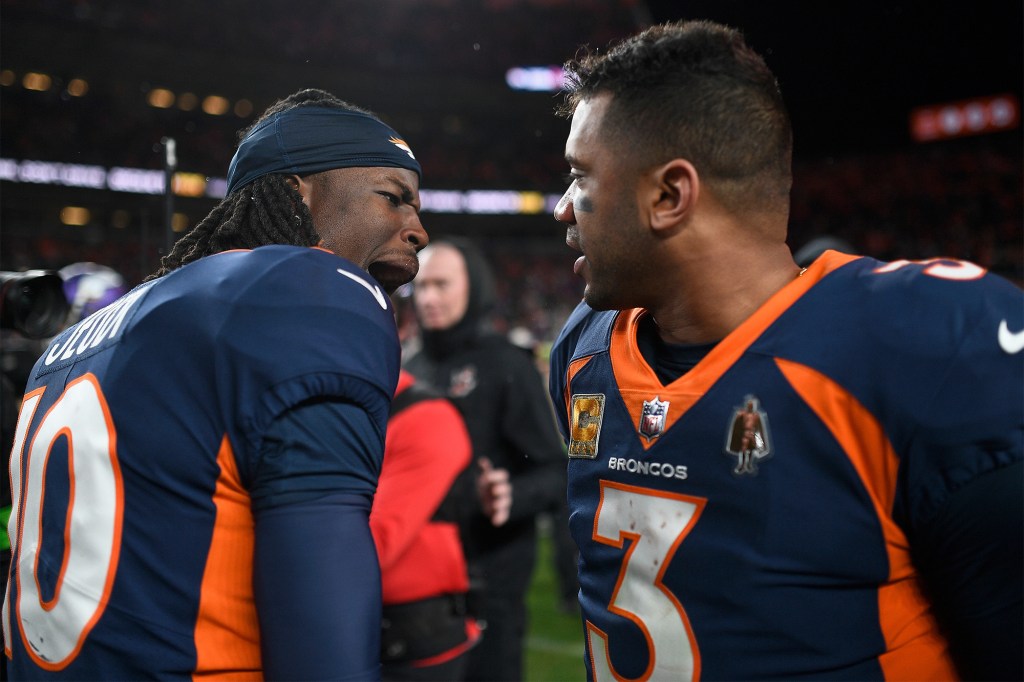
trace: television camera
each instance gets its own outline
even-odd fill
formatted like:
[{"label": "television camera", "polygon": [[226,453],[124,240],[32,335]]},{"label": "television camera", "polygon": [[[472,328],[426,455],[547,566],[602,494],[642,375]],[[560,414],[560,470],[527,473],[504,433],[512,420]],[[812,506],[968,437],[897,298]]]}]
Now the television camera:
[{"label": "television camera", "polygon": [[70,305],[64,293],[63,279],[57,272],[49,270],[31,270],[22,272],[0,271],[0,329],[14,330],[31,339],[40,339],[55,335],[63,328],[68,316]]}]

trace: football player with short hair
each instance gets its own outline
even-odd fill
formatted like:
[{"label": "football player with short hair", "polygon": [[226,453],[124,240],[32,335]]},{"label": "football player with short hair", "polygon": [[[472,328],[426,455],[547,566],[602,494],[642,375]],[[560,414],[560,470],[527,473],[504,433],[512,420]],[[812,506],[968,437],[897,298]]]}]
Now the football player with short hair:
[{"label": "football player with short hair", "polygon": [[580,549],[580,581],[588,676],[592,679],[1022,679],[1022,469],[1024,421],[1024,297],[1017,287],[973,264],[949,259],[888,263],[829,250],[801,270],[786,245],[792,140],[789,119],[774,76],[737,30],[698,20],[655,26],[612,47],[568,63],[570,130],[565,147],[572,181],[553,213],[567,228],[566,243],[582,253],[574,269],[586,282],[584,300],[568,320],[552,352],[551,392],[569,448],[570,529]]}]

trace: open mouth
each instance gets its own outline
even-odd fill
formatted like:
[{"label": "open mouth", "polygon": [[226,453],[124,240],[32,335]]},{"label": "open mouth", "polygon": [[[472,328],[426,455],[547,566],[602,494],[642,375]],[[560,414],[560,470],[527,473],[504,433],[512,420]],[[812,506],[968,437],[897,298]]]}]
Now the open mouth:
[{"label": "open mouth", "polygon": [[408,259],[398,258],[385,261],[378,261],[368,265],[367,271],[378,281],[388,294],[394,293],[401,286],[409,282],[416,276],[419,266],[418,260],[414,257]]}]

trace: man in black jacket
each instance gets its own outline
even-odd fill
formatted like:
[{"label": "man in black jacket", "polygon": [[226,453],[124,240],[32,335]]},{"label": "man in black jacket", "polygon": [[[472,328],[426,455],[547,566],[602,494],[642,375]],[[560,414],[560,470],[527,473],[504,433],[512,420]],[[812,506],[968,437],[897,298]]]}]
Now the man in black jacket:
[{"label": "man in black jacket", "polygon": [[564,494],[562,446],[541,377],[529,355],[487,326],[495,299],[493,276],[483,255],[468,242],[453,239],[436,243],[422,253],[420,274],[414,282],[414,305],[423,347],[405,363],[408,370],[446,393],[463,413],[472,440],[477,486],[482,504],[473,499],[461,523],[472,588],[477,588],[478,616],[486,624],[482,641],[471,653],[467,680],[522,680],[524,634],[526,626],[525,595],[529,585],[536,553],[536,515],[554,508]]}]

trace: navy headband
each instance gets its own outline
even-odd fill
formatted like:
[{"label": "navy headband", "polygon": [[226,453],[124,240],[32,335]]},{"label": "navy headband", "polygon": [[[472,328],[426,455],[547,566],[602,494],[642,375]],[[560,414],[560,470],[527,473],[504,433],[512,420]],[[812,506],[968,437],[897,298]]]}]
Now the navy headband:
[{"label": "navy headband", "polygon": [[301,106],[277,113],[255,127],[241,142],[229,166],[227,194],[247,185],[258,178],[273,173],[305,175],[338,168],[359,167],[396,167],[412,170],[422,177],[421,167],[406,142],[392,129],[371,115],[345,109],[329,107]]}]

